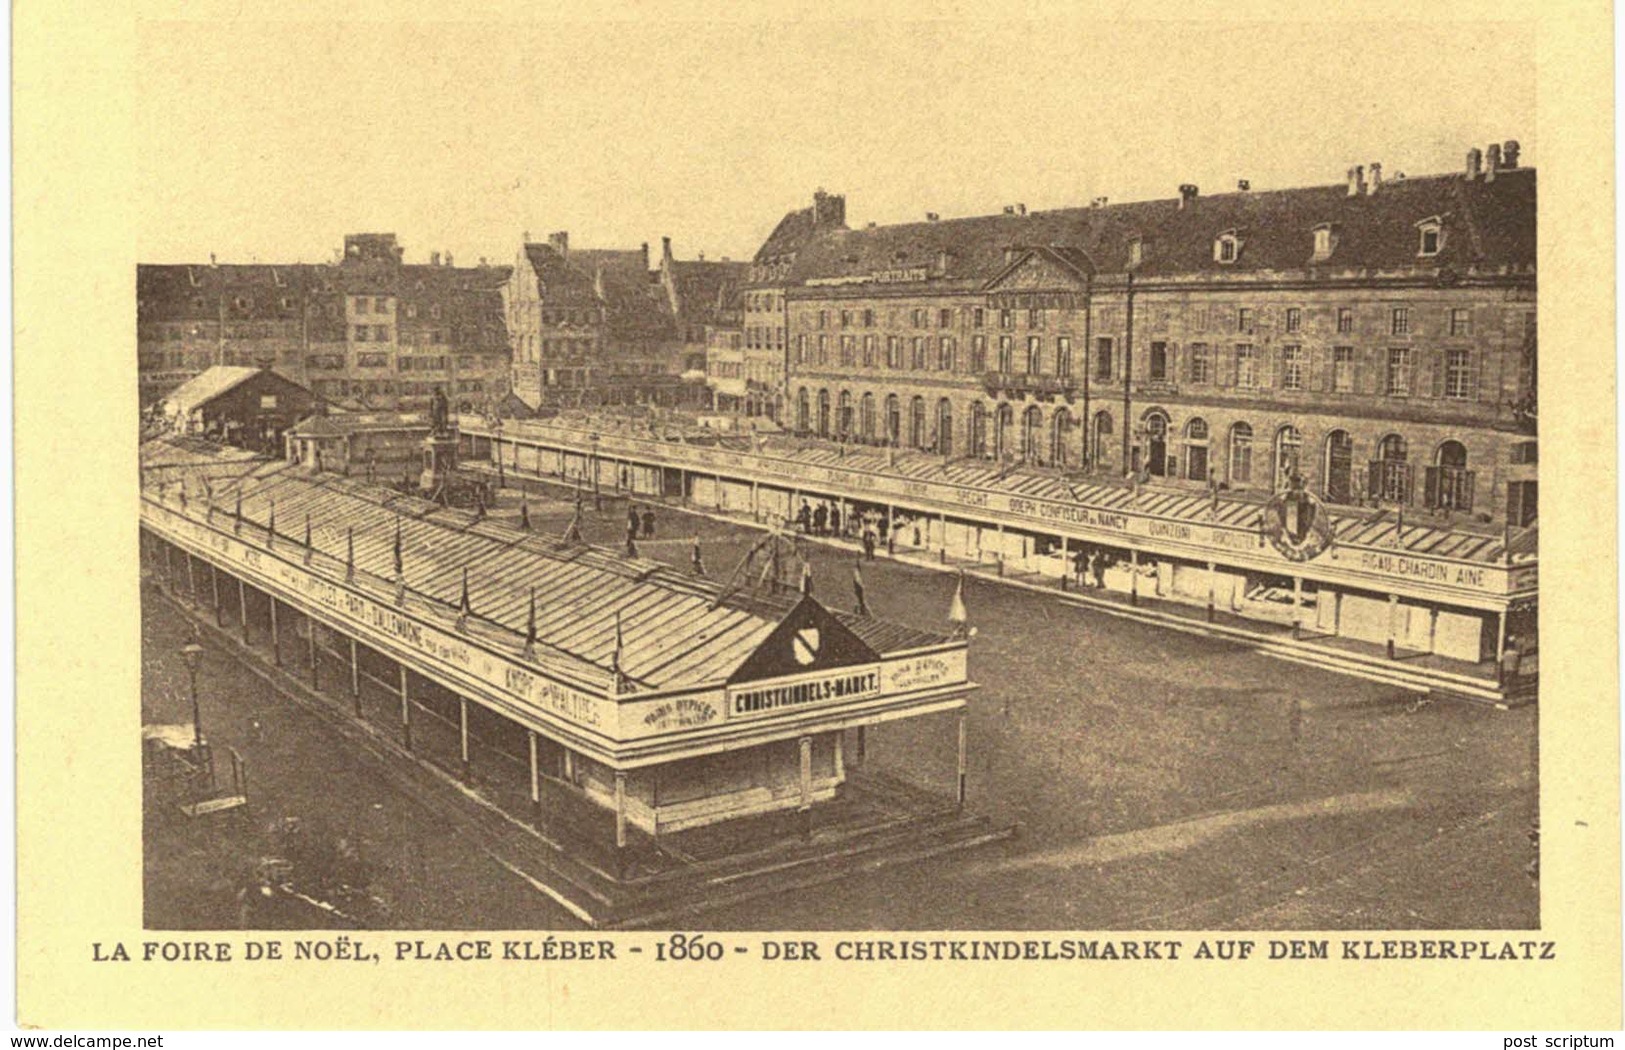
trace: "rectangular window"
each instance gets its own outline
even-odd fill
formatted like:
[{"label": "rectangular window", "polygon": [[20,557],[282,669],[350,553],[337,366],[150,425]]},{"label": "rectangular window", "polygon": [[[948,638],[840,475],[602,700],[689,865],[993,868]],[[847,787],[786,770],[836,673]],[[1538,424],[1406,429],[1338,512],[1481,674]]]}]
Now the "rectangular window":
[{"label": "rectangular window", "polygon": [[817,327],[821,329],[827,327],[828,323],[828,311],[819,310],[817,314]]},{"label": "rectangular window", "polygon": [[1333,348],[1333,391],[1340,393],[1352,393],[1355,388],[1355,371],[1354,348],[1350,346],[1338,346]]},{"label": "rectangular window", "polygon": [[1056,373],[1058,377],[1069,378],[1072,374],[1072,347],[1070,337],[1062,336],[1057,338],[1056,361]]},{"label": "rectangular window", "polygon": [[1388,396],[1408,396],[1411,392],[1411,360],[1409,348],[1389,348],[1388,358],[1386,392]]},{"label": "rectangular window", "polygon": [[374,302],[374,308],[376,313],[388,313],[388,299],[385,297],[377,297]]},{"label": "rectangular window", "polygon": [[1466,308],[1455,308],[1451,310],[1450,327],[1450,336],[1471,336],[1471,311]]},{"label": "rectangular window", "polygon": [[1034,336],[1029,336],[1027,341],[1026,356],[1024,364],[1024,371],[1028,374],[1037,374],[1040,370],[1042,347],[1042,337]]},{"label": "rectangular window", "polygon": [[1351,334],[1353,330],[1353,313],[1352,308],[1342,307],[1337,310],[1337,334]]},{"label": "rectangular window", "polygon": [[855,364],[856,356],[856,339],[852,336],[841,336],[841,367],[851,367]]},{"label": "rectangular window", "polygon": [[939,338],[938,368],[943,371],[953,371],[957,368],[956,353],[956,342],[954,338],[949,336],[944,336]]},{"label": "rectangular window", "polygon": [[973,326],[977,328],[981,328],[985,326],[985,308],[977,307],[973,309]]},{"label": "rectangular window", "polygon": [[817,342],[817,364],[825,366],[828,362],[828,335],[819,334]]},{"label": "rectangular window", "polygon": [[370,327],[366,325],[356,325],[354,328],[354,341],[359,342],[363,342],[368,340],[370,332]]},{"label": "rectangular window", "polygon": [[1112,356],[1113,349],[1111,337],[1097,337],[1094,366],[1094,375],[1097,381],[1109,382],[1114,375]]},{"label": "rectangular window", "polygon": [[363,314],[367,313],[370,300],[364,297],[357,297],[354,302],[354,312],[358,314]]},{"label": "rectangular window", "polygon": [[1027,322],[1029,328],[1036,329],[1042,329],[1045,325],[1045,314],[1043,309],[1039,308],[1029,308]]},{"label": "rectangular window", "polygon": [[1251,332],[1253,329],[1253,309],[1243,307],[1238,309],[1237,314],[1237,331],[1242,332]]},{"label": "rectangular window", "polygon": [[927,313],[925,309],[921,308],[914,308],[911,312],[911,317],[912,327],[917,328],[922,328],[927,326]]},{"label": "rectangular window", "polygon": [[1392,308],[1391,315],[1391,334],[1395,336],[1409,335],[1410,330],[1409,309],[1404,307]]},{"label": "rectangular window", "polygon": [[902,367],[902,339],[898,336],[887,336],[887,366],[894,369]]},{"label": "rectangular window", "polygon": [[999,340],[999,349],[998,372],[1007,374],[1013,372],[1013,339],[1009,336],[1001,336]]},{"label": "rectangular window", "polygon": [[911,338],[911,368],[917,370],[925,368],[924,337],[916,336]]},{"label": "rectangular window", "polygon": [[1303,374],[1303,353],[1301,345],[1286,345],[1281,348],[1281,388],[1285,390],[1300,390],[1304,389]]},{"label": "rectangular window", "polygon": [[378,325],[374,327],[374,341],[382,342],[386,342],[390,341],[390,328],[386,325]]},{"label": "rectangular window", "polygon": [[1014,311],[1009,309],[1000,310],[999,327],[1003,329],[1012,329],[1014,326]]},{"label": "rectangular window", "polygon": [[987,364],[986,359],[987,337],[983,335],[976,335],[972,337],[971,352],[971,368],[973,372],[980,373],[986,371]]},{"label": "rectangular window", "polygon": [[1288,333],[1296,333],[1300,331],[1301,325],[1301,308],[1287,308],[1285,315],[1285,328]]},{"label": "rectangular window", "polygon": [[796,359],[798,364],[805,364],[807,361],[807,337],[804,333],[797,336],[796,347]]},{"label": "rectangular window", "polygon": [[1192,319],[1192,328],[1197,331],[1207,331],[1209,323],[1209,309],[1205,306],[1194,308]]},{"label": "rectangular window", "polygon": [[1444,396],[1453,399],[1466,399],[1470,398],[1471,376],[1471,356],[1468,350],[1451,350],[1446,354],[1444,385]]},{"label": "rectangular window", "polygon": [[952,317],[953,312],[951,308],[942,308],[939,312],[939,326],[946,329],[952,327],[953,322]]},{"label": "rectangular window", "polygon": [[839,313],[839,323],[841,328],[846,328],[850,326],[851,320],[851,314],[849,310],[841,310]]},{"label": "rectangular window", "polygon": [[863,346],[863,366],[867,368],[871,368],[875,365],[876,347],[876,336],[871,334],[864,337]]},{"label": "rectangular window", "polygon": [[1192,343],[1189,348],[1189,362],[1190,382],[1200,384],[1206,384],[1212,382],[1210,354],[1208,345],[1204,343]]},{"label": "rectangular window", "polygon": [[1258,375],[1256,351],[1252,344],[1237,344],[1235,348],[1236,356],[1236,385],[1241,388],[1256,388],[1258,384]]},{"label": "rectangular window", "polygon": [[1153,382],[1165,382],[1169,379],[1167,343],[1163,341],[1153,341],[1150,345],[1150,350],[1148,364],[1148,372],[1149,380]]},{"label": "rectangular window", "polygon": [[870,328],[874,327],[874,312],[872,308],[863,310],[863,327]]}]

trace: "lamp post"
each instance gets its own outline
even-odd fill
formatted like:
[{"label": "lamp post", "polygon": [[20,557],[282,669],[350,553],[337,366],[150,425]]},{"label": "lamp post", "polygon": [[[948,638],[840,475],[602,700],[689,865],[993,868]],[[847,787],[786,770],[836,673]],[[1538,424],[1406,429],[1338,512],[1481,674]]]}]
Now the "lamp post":
[{"label": "lamp post", "polygon": [[195,633],[193,640],[182,647],[180,651],[185,661],[189,676],[190,692],[194,729],[194,749],[201,749],[203,741],[202,737],[199,700],[197,685],[197,676],[205,649],[199,642]]}]

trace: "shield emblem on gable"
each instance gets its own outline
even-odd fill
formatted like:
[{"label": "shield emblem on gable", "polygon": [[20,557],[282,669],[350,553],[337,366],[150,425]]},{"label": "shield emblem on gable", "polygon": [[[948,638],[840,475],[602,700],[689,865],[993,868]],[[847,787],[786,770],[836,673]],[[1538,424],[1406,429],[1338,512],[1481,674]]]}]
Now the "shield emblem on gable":
[{"label": "shield emblem on gable", "polygon": [[817,658],[820,650],[821,642],[820,630],[816,627],[808,627],[802,629],[795,634],[791,641],[791,647],[792,653],[797,663],[803,666],[811,665]]}]

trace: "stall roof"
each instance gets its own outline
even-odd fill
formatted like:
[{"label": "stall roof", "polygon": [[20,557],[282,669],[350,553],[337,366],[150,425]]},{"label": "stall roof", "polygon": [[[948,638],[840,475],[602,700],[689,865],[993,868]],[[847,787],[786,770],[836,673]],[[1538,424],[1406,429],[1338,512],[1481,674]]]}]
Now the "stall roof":
[{"label": "stall roof", "polygon": [[[427,607],[444,616],[457,616],[466,569],[470,602],[469,636],[516,650],[523,648],[534,587],[538,665],[554,665],[605,689],[612,689],[616,665],[627,684],[637,691],[712,687],[735,679],[770,638],[788,624],[823,626],[824,649],[834,653],[836,636],[856,640],[876,657],[953,643],[945,636],[829,610],[800,593],[735,590],[653,560],[629,558],[609,549],[550,538],[366,483],[325,474],[310,477],[282,461],[263,460],[252,466],[230,458],[187,463],[183,470],[157,469],[174,459],[174,442],[161,439],[143,446],[143,496],[203,522],[210,518],[207,492],[212,492],[214,526],[231,530],[240,493],[244,536],[266,540],[274,500],[276,540],[300,551],[309,515],[313,550],[309,571],[343,581],[348,531],[353,530],[357,586],[388,592],[392,588],[395,538],[399,529],[410,608]],[[786,667],[783,673],[820,670],[822,659],[803,667]],[[184,504],[177,493],[182,480],[189,489]]]}]

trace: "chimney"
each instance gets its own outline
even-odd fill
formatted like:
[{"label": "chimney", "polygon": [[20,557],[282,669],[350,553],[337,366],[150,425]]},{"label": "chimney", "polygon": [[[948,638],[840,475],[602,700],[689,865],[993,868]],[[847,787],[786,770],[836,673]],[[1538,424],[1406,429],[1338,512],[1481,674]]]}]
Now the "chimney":
[{"label": "chimney", "polygon": [[1481,173],[1482,159],[1482,152],[1477,148],[1472,148],[1467,151],[1464,176],[1469,181],[1478,178]]},{"label": "chimney", "polygon": [[441,254],[436,250],[435,252],[431,252],[430,265],[437,267],[441,265]]},{"label": "chimney", "polygon": [[705,257],[703,251],[697,252],[697,261],[703,262]]},{"label": "chimney", "polygon": [[1092,199],[1090,205],[1091,208],[1102,208],[1106,206],[1109,198],[1105,196],[1101,196]]},{"label": "chimney", "polygon": [[451,252],[446,252],[444,257],[446,267],[453,267],[453,258]]},{"label": "chimney", "polygon": [[641,246],[641,252],[643,260],[643,269],[646,273],[650,269],[649,262],[649,242],[642,242]]},{"label": "chimney", "polygon": [[217,266],[216,254],[212,252],[209,254],[210,264],[211,267]]},{"label": "chimney", "polygon": [[1017,215],[1026,215],[1027,211],[1027,206],[1023,203],[1017,203],[1015,206]]},{"label": "chimney", "polygon": [[1502,162],[1504,170],[1512,170],[1518,168],[1519,163],[1520,145],[1517,140],[1508,140],[1502,144]]},{"label": "chimney", "polygon": [[926,218],[927,222],[935,223],[935,222],[939,221],[940,215],[934,212],[926,212]]},{"label": "chimney", "polygon": [[1015,215],[1015,209],[1013,205],[1003,207],[1003,214],[1008,215]]},{"label": "chimney", "polygon": [[1486,152],[1485,182],[1493,182],[1501,165],[1501,148],[1499,144],[1490,144]]},{"label": "chimney", "polygon": [[1247,179],[1238,179],[1237,186],[1237,190],[1241,192],[1246,192],[1250,190],[1250,181]]},{"label": "chimney", "polygon": [[1367,186],[1367,195],[1373,195],[1379,190],[1382,180],[1382,166],[1380,162],[1372,162],[1369,168],[1369,180]]},{"label": "chimney", "polygon": [[528,229],[522,232],[522,243],[527,244],[531,243],[531,234]]},{"label": "chimney", "polygon": [[661,270],[669,269],[673,261],[673,256],[670,236],[662,236],[662,251]]},{"label": "chimney", "polygon": [[1359,196],[1363,192],[1364,176],[1364,170],[1362,166],[1355,166],[1348,169],[1347,175],[1348,179],[1347,195],[1351,197]]},{"label": "chimney", "polygon": [[942,248],[938,250],[937,268],[940,273],[946,273],[949,267],[952,257],[952,255],[947,248]]},{"label": "chimney", "polygon": [[563,258],[567,258],[569,245],[568,231],[558,231],[548,235],[548,245]]},{"label": "chimney", "polygon": [[1013,263],[1018,253],[1018,249],[1013,245],[1008,245],[1004,251],[1004,259],[1006,264]]},{"label": "chimney", "polygon": [[845,223],[845,195],[833,195],[826,192],[820,187],[815,191],[813,207],[813,224],[818,227],[843,227]]},{"label": "chimney", "polygon": [[489,265],[487,257],[479,257],[479,267],[483,269],[488,267]]},{"label": "chimney", "polygon": [[1179,188],[1180,199],[1179,208],[1182,210],[1192,205],[1197,198],[1200,190],[1196,184],[1182,184]]}]

